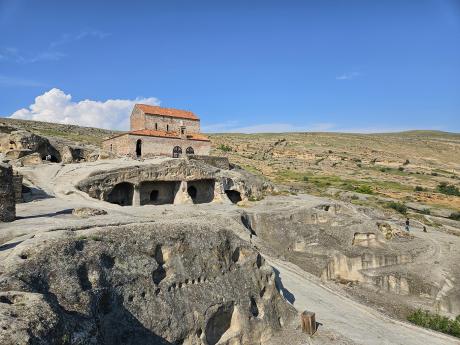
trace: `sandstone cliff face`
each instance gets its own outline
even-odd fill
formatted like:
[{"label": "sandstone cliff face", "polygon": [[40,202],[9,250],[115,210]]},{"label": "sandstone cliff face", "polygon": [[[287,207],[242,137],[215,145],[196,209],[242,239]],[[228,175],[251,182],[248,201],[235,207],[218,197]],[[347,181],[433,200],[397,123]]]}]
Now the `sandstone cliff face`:
[{"label": "sandstone cliff face", "polygon": [[183,159],[171,159],[151,164],[100,172],[100,171],[77,183],[77,188],[89,194],[91,197],[108,201],[110,194],[118,184],[127,183],[138,187],[142,190],[142,184],[146,182],[169,181],[181,182],[200,181],[210,181],[212,184],[212,192],[215,196],[211,199],[218,200],[223,200],[225,192],[230,190],[237,191],[243,199],[252,197],[255,198],[260,198],[267,192],[273,191],[274,187],[271,183],[261,178],[247,172],[240,168],[226,169],[221,169],[197,160],[189,160],[185,158]]},{"label": "sandstone cliff face", "polygon": [[19,245],[9,260],[6,271],[0,276],[0,343],[5,344],[262,344],[296,314],[293,308],[282,299],[275,286],[275,274],[258,253],[235,236],[231,231],[201,222],[192,221],[192,224],[161,224],[135,225],[83,231],[78,234],[65,232],[52,239],[33,239],[34,243]]},{"label": "sandstone cliff face", "polygon": [[114,158],[113,154],[106,152],[95,146],[91,145],[82,145],[68,140],[55,138],[47,138],[25,130],[12,130],[5,133],[0,133],[0,153],[4,153],[6,158],[13,161],[15,165],[27,165],[40,164],[42,159],[49,155],[52,162],[59,162],[68,163],[84,161],[94,161],[98,159]]}]

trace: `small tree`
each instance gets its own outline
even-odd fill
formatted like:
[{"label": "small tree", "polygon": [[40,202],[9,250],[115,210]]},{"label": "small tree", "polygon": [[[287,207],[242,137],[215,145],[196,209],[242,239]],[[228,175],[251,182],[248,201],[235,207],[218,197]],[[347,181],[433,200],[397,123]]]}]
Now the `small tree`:
[{"label": "small tree", "polygon": [[387,207],[393,209],[402,214],[407,214],[407,207],[405,204],[398,202],[389,202],[387,205]]},{"label": "small tree", "polygon": [[460,196],[460,192],[458,188],[459,187],[453,186],[455,185],[450,185],[445,182],[441,182],[438,186],[437,188],[438,192],[442,193],[443,194],[456,196]]},{"label": "small tree", "polygon": [[372,188],[368,185],[361,185],[355,188],[355,192],[365,194],[372,194],[374,193]]}]

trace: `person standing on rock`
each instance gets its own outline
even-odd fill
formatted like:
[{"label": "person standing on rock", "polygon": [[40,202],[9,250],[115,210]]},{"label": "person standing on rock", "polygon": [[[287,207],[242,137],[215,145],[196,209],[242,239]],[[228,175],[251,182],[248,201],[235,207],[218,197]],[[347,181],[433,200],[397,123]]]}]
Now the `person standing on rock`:
[{"label": "person standing on rock", "polygon": [[408,232],[410,232],[410,223],[409,218],[406,218],[405,226],[405,230]]}]

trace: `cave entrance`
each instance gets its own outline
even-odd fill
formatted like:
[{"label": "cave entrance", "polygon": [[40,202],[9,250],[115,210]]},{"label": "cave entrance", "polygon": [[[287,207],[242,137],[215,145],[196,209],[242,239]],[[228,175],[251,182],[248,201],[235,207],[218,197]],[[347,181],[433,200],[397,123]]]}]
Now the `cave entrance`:
[{"label": "cave entrance", "polygon": [[231,202],[235,204],[241,201],[242,200],[240,192],[233,190],[225,190],[225,192],[227,196],[230,200]]},{"label": "cave entrance", "polygon": [[140,139],[139,138],[136,142],[136,155],[137,157],[141,157],[142,153],[142,140]]},{"label": "cave entrance", "polygon": [[187,182],[188,187],[187,191],[192,200],[194,204],[207,203],[211,202],[214,198],[214,194],[215,182],[213,179],[204,179],[202,180],[196,180]]},{"label": "cave entrance", "polygon": [[140,199],[141,205],[152,205],[173,204],[175,197],[180,185],[180,181],[145,181],[140,184]]},{"label": "cave entrance", "polygon": [[49,162],[55,163],[59,163],[61,161],[54,155],[50,154],[46,154],[42,156],[42,160]]},{"label": "cave entrance", "polygon": [[122,182],[122,183],[117,184],[108,195],[107,197],[107,201],[111,203],[117,204],[121,206],[128,206],[132,205],[133,196],[134,192],[134,186],[130,183],[126,182]]},{"label": "cave entrance", "polygon": [[192,186],[188,187],[187,191],[189,195],[192,199],[193,200],[195,200],[197,195],[197,190],[195,186]]}]

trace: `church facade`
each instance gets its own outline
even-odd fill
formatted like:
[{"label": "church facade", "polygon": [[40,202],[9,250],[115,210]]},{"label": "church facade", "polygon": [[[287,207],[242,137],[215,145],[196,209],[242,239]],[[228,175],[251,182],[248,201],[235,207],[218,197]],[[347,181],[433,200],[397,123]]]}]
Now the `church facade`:
[{"label": "church facade", "polygon": [[200,119],[193,113],[189,111],[142,104],[136,104],[133,109],[130,119],[130,131],[112,137],[103,141],[103,149],[117,154],[145,158],[156,156],[170,156],[177,158],[183,155],[209,155],[211,145],[209,139],[204,135],[200,133]]}]

